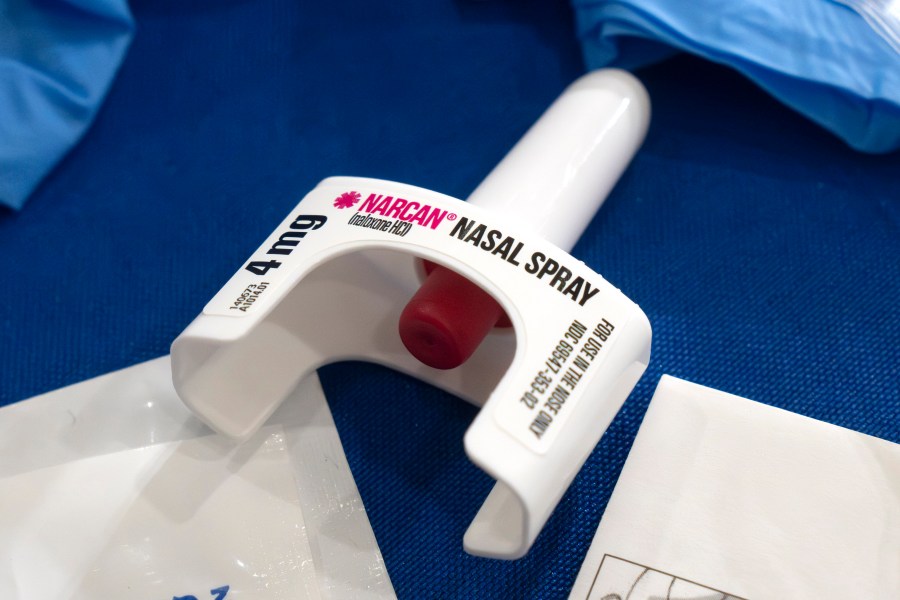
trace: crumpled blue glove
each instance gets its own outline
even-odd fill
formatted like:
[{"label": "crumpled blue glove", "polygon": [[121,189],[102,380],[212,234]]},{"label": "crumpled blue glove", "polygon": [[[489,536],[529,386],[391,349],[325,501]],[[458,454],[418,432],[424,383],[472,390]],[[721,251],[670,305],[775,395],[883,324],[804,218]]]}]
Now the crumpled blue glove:
[{"label": "crumpled blue glove", "polygon": [[649,64],[682,50],[737,69],[775,97],[839,136],[855,149],[877,153],[900,148],[900,47],[896,43],[900,14],[890,14],[892,4],[883,0],[698,0],[573,0],[581,43],[588,67],[617,66],[630,69]]},{"label": "crumpled blue glove", "polygon": [[133,34],[133,21],[125,0],[0,0],[0,204],[19,209],[40,181],[79,139],[93,119],[124,56]]}]

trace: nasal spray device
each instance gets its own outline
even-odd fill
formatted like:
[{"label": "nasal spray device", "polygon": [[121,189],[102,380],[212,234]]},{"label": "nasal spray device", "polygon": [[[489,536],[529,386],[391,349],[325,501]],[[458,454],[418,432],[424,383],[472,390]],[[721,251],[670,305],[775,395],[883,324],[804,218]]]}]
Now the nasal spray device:
[{"label": "nasal spray device", "polygon": [[639,307],[569,252],[643,141],[649,121],[649,100],[643,86],[625,71],[605,70],[587,74],[569,86],[465,202],[429,190],[390,181],[349,177],[328,177],[310,192],[171,345],[173,381],[184,403],[216,431],[241,441],[256,431],[304,377],[326,363],[359,359],[382,364],[430,383],[482,408],[463,438],[467,456],[497,481],[463,538],[467,553],[508,560],[525,555],[560,499],[648,365],[652,328]]}]

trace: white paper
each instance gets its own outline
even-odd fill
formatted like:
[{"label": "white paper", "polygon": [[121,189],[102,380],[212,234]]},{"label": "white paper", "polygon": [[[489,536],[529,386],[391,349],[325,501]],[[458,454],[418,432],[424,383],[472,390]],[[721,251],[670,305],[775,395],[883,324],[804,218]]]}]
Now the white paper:
[{"label": "white paper", "polygon": [[882,600],[900,599],[900,446],[895,444],[664,375],[658,387],[570,596],[579,600],[736,599],[844,600],[851,598]]}]

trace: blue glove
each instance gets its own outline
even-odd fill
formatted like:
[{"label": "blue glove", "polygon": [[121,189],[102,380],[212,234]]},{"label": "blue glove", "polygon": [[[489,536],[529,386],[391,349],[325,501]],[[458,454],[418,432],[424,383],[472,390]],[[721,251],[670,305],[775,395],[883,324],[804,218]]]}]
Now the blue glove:
[{"label": "blue glove", "polygon": [[[896,45],[900,16],[887,14],[890,4],[873,0],[845,0],[866,15],[866,19],[837,0],[801,0],[789,2],[774,0],[626,0],[615,1],[573,0],[581,43],[589,69],[612,65],[630,69],[655,62],[681,49],[737,69],[775,97],[839,136],[855,149],[870,152],[886,152],[900,147],[900,46]],[[871,12],[883,11],[882,19],[872,18]]]},{"label": "blue glove", "polygon": [[106,93],[133,35],[133,22],[125,0],[48,0],[41,2],[25,0],[0,0],[0,203],[18,210],[41,180],[78,140],[90,124]]}]

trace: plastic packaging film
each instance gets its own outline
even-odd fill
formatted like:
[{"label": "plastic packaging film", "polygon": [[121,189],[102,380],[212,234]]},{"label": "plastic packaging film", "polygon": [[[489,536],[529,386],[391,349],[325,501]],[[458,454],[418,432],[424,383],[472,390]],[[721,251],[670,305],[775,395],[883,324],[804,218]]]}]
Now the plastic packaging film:
[{"label": "plastic packaging film", "polygon": [[7,599],[107,598],[118,597],[139,598],[218,599],[241,596],[257,598],[386,598],[395,596],[316,377],[307,379],[295,393],[303,395],[304,414],[299,413],[300,402],[287,402],[264,429],[246,443],[235,447],[191,418],[170,387],[168,358],[162,358],[25,401],[0,411],[0,542],[0,597]]}]

